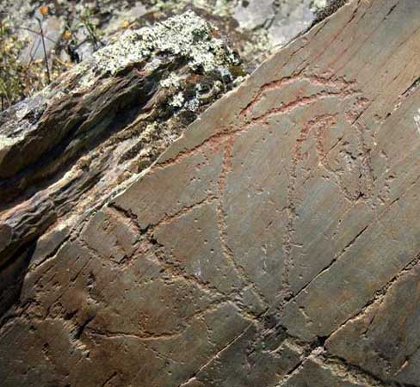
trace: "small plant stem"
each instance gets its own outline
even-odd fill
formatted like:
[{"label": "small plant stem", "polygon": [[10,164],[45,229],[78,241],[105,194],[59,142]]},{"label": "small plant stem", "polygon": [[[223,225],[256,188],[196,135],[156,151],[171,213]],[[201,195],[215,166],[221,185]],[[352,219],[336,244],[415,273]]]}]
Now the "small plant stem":
[{"label": "small plant stem", "polygon": [[45,65],[46,66],[46,70],[48,83],[51,83],[50,71],[49,69],[48,60],[45,43],[44,35],[42,26],[42,22],[38,17],[37,19],[39,24],[40,30],[41,39],[43,48]]}]

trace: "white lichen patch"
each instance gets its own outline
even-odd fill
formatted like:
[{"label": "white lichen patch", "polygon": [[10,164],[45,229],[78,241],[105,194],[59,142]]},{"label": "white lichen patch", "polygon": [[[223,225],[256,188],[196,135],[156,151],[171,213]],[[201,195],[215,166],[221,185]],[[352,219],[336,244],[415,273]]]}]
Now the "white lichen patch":
[{"label": "white lichen patch", "polygon": [[173,73],[170,73],[167,78],[161,80],[160,83],[161,87],[166,88],[171,88],[171,87],[175,88],[179,88],[181,83],[181,78],[177,75]]},{"label": "white lichen patch", "polygon": [[314,11],[318,11],[324,9],[328,4],[328,0],[314,0],[312,6],[312,7]]},{"label": "white lichen patch", "polygon": [[157,122],[153,122],[153,123],[148,124],[142,133],[142,136],[146,139],[144,140],[150,141],[155,134],[159,127],[158,123]]},{"label": "white lichen patch", "polygon": [[13,137],[2,135],[0,135],[0,149],[4,148],[9,147],[18,143],[22,138],[20,137]]},{"label": "white lichen patch", "polygon": [[108,46],[96,52],[93,56],[97,63],[97,70],[114,74],[132,64],[144,61],[154,53],[161,52],[179,56],[183,56],[189,59],[189,66],[194,69],[200,67],[209,72],[225,65],[227,61],[235,63],[236,59],[233,54],[227,55],[225,43],[221,40],[211,36],[212,31],[208,23],[190,10],[183,14],[170,18],[151,27],[145,27],[135,31],[126,31],[115,44]]},{"label": "white lichen patch", "polygon": [[181,108],[184,104],[185,100],[184,96],[182,92],[177,92],[179,93],[175,94],[169,104],[173,107],[177,108]]},{"label": "white lichen patch", "polygon": [[[120,37],[118,41],[96,52],[89,61],[83,63],[75,70],[81,75],[78,86],[78,90],[92,87],[98,78],[107,74],[114,75],[132,65],[144,62],[150,71],[160,66],[161,61],[153,56],[165,54],[165,55],[184,58],[192,71],[202,71],[206,73],[225,71],[229,66],[238,64],[238,60],[234,54],[225,44],[222,39],[212,37],[213,30],[207,22],[190,10],[180,15],[173,17],[149,27],[144,27],[134,31],[128,30]],[[179,79],[170,75],[167,79],[161,81],[162,87],[178,86]]]},{"label": "white lichen patch", "polygon": [[418,133],[420,134],[420,108],[419,108],[416,115],[414,115],[414,121],[416,125]]},{"label": "white lichen patch", "polygon": [[195,112],[199,109],[200,105],[200,100],[199,102],[198,98],[194,98],[188,101],[184,104],[184,108],[190,111]]}]

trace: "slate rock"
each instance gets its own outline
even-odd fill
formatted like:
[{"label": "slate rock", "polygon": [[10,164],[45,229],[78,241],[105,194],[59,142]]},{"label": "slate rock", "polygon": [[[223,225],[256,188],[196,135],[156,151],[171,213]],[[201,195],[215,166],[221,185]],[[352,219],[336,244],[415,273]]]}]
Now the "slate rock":
[{"label": "slate rock", "polygon": [[[94,210],[78,219],[67,237],[27,271],[14,304],[3,316],[0,337],[0,376],[4,385],[64,385],[217,386],[367,386],[420,385],[418,362],[418,268],[420,257],[419,192],[419,136],[417,118],[420,101],[420,9],[415,2],[400,0],[373,0],[369,2],[352,1],[262,64],[245,82],[207,109],[149,168],[124,180],[98,202]],[[6,228],[1,239],[11,239]]]}]

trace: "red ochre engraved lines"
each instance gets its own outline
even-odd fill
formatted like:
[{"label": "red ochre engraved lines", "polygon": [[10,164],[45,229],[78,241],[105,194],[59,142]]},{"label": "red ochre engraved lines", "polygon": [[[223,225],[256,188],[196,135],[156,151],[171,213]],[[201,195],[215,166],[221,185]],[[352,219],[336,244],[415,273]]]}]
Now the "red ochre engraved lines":
[{"label": "red ochre engraved lines", "polygon": [[[252,121],[259,120],[268,116],[279,114],[287,114],[297,108],[306,106],[320,100],[331,97],[336,97],[345,98],[357,93],[353,88],[355,82],[349,82],[341,78],[337,79],[330,79],[314,75],[310,76],[297,76],[287,77],[267,83],[261,87],[251,102],[240,112],[239,116]],[[253,116],[253,111],[267,96],[268,92],[280,90],[296,83],[301,83],[302,87],[297,92],[296,98],[290,102],[285,104],[281,104],[277,107],[265,113],[258,116]],[[313,94],[305,96],[299,96],[303,88],[310,85],[326,88]]]},{"label": "red ochre engraved lines", "polygon": [[[223,254],[234,267],[244,282],[243,287],[250,286],[259,295],[255,285],[249,278],[245,269],[238,262],[233,252],[228,245],[228,228],[226,222],[227,213],[223,205],[223,198],[228,186],[228,178],[233,169],[234,143],[237,138],[251,129],[258,129],[257,124],[266,123],[267,118],[272,116],[289,114],[326,98],[346,99],[350,97],[356,97],[356,103],[335,114],[324,114],[315,117],[303,124],[295,142],[292,153],[292,161],[287,199],[288,220],[286,234],[284,240],[285,266],[283,280],[286,286],[286,297],[281,304],[287,303],[296,298],[296,294],[291,294],[288,288],[290,266],[293,265],[292,256],[292,248],[295,244],[296,200],[295,195],[298,165],[306,158],[302,146],[313,135],[315,142],[315,149],[320,167],[335,175],[334,171],[328,166],[327,157],[334,147],[339,146],[342,138],[338,138],[334,144],[325,149],[324,136],[325,132],[340,120],[347,122],[352,130],[360,131],[360,127],[354,125],[366,107],[367,103],[353,87],[353,83],[342,80],[333,80],[316,77],[295,77],[272,82],[263,86],[252,101],[241,111],[240,116],[249,116],[254,108],[266,97],[267,92],[291,85],[295,82],[303,80],[317,86],[331,88],[332,90],[322,90],[312,95],[297,97],[292,101],[274,108],[259,116],[250,119],[240,126],[230,125],[220,130],[192,148],[181,152],[173,158],[152,167],[152,171],[170,167],[177,164],[193,155],[202,154],[208,164],[208,157],[223,150],[223,163],[222,170],[218,178],[216,191],[200,202],[184,208],[169,216],[165,216],[162,220],[148,230],[149,235],[153,235],[153,230],[160,225],[172,222],[177,218],[185,215],[194,209],[201,206],[216,203],[217,225],[222,245]],[[172,263],[166,258],[164,262],[167,269],[175,275],[179,275],[194,282],[199,281],[190,274],[184,273],[184,269],[180,267],[172,267]],[[222,295],[210,284],[200,284],[207,291],[219,296],[217,299],[233,302],[230,298],[236,294],[232,293]],[[248,308],[243,305],[237,305],[245,315]],[[271,309],[267,308],[264,314]]]},{"label": "red ochre engraved lines", "polygon": [[259,292],[257,287],[249,277],[245,268],[240,265],[235,258],[235,256],[228,243],[228,234],[226,220],[227,215],[224,209],[223,202],[224,194],[226,190],[228,174],[232,171],[232,167],[233,149],[235,137],[232,134],[225,142],[223,168],[219,178],[218,187],[217,213],[218,227],[223,253],[226,259],[234,268],[243,283],[240,293],[247,287],[251,287],[254,292],[264,304],[268,305],[263,295]]},{"label": "red ochre engraved lines", "polygon": [[[243,134],[259,123],[266,123],[267,119],[273,116],[289,114],[300,108],[307,106],[327,98],[340,98],[344,99],[361,94],[353,89],[354,83],[341,79],[333,80],[313,75],[311,76],[299,76],[282,78],[281,80],[274,81],[262,86],[254,98],[239,114],[239,118],[245,118],[246,122],[237,124],[229,124],[208,137],[203,141],[192,148],[180,151],[176,156],[162,162],[158,162],[153,168],[164,168],[176,164],[189,157],[202,151],[202,147],[206,145],[217,148],[227,140],[230,136]],[[322,90],[309,96],[298,96],[292,101],[274,108],[256,117],[249,118],[253,109],[260,101],[266,97],[267,91],[278,90],[299,81],[307,81],[302,86],[310,84],[334,88],[336,89],[332,91]],[[344,112],[345,116],[349,123],[354,124],[354,116],[359,116],[359,105],[363,102],[356,102],[356,107],[350,108],[348,112]],[[360,97],[356,101],[363,100]]]},{"label": "red ochre engraved lines", "polygon": [[[350,97],[356,97],[356,103],[346,111],[338,113],[354,128],[352,124],[366,105],[365,100],[360,97],[360,93],[354,90],[354,83],[339,79],[332,79],[315,76],[296,76],[274,81],[262,86],[252,101],[240,112],[239,116],[246,117],[248,121],[240,126],[230,125],[215,133],[193,148],[183,151],[173,158],[152,167],[152,171],[170,167],[196,154],[201,154],[207,160],[206,153],[214,154],[223,148],[223,165],[217,185],[217,193],[210,194],[207,198],[200,202],[182,209],[171,216],[167,216],[155,225],[151,225],[152,230],[162,224],[166,224],[200,206],[216,201],[217,222],[223,253],[226,259],[235,269],[245,286],[251,286],[256,293],[263,299],[255,285],[249,278],[245,269],[236,260],[233,252],[228,244],[228,233],[225,210],[223,206],[223,197],[227,187],[227,178],[232,169],[233,148],[235,139],[260,123],[265,123],[270,116],[290,114],[297,110],[326,98],[346,99]],[[341,185],[338,176],[326,164],[327,153],[332,150],[325,151],[322,138],[325,131],[337,122],[338,118],[334,115],[325,114],[314,118],[302,126],[301,131],[297,139],[292,156],[292,165],[290,173],[287,204],[288,218],[286,233],[284,240],[285,266],[283,280],[287,287],[289,279],[288,272],[292,263],[291,252],[294,243],[294,227],[296,215],[294,192],[296,188],[296,175],[299,162],[303,160],[302,146],[311,134],[315,135],[315,146],[320,166],[335,176],[337,183]],[[292,85],[296,82],[302,82],[302,88],[312,85],[332,89],[330,90],[321,90],[309,96],[297,95],[295,99],[285,104],[281,104],[256,117],[248,119],[254,108],[265,98],[268,92]],[[341,141],[340,137],[334,147]],[[345,192],[342,186],[341,192]]]},{"label": "red ochre engraved lines", "polygon": [[299,162],[303,160],[304,156],[302,152],[302,147],[305,141],[307,141],[310,135],[314,134],[316,140],[316,144],[315,148],[317,153],[319,165],[329,171],[324,162],[327,155],[322,141],[323,133],[327,127],[334,125],[336,122],[336,117],[332,115],[326,115],[317,117],[307,123],[302,129],[300,135],[296,141],[292,155],[292,159],[291,168],[289,174],[289,182],[287,190],[287,204],[286,208],[287,216],[286,232],[283,239],[284,265],[282,280],[285,289],[283,294],[291,296],[289,273],[293,265],[292,252],[292,248],[299,245],[294,241],[295,227],[295,223],[298,216],[296,209],[298,199],[295,193],[296,189],[298,169]]}]

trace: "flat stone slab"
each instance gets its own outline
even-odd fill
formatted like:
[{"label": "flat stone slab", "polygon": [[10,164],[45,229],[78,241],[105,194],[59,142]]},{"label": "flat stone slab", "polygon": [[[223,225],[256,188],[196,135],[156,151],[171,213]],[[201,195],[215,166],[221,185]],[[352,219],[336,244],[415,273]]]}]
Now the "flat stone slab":
[{"label": "flat stone slab", "polygon": [[[37,248],[22,287],[19,303],[4,317],[0,333],[0,379],[4,386],[56,385],[61,386],[289,386],[420,386],[420,228],[419,217],[420,133],[420,8],[415,1],[399,0],[352,1],[265,62],[244,84],[214,104],[145,172],[86,219],[50,253],[40,258]],[[45,250],[46,239],[38,247]]]}]

